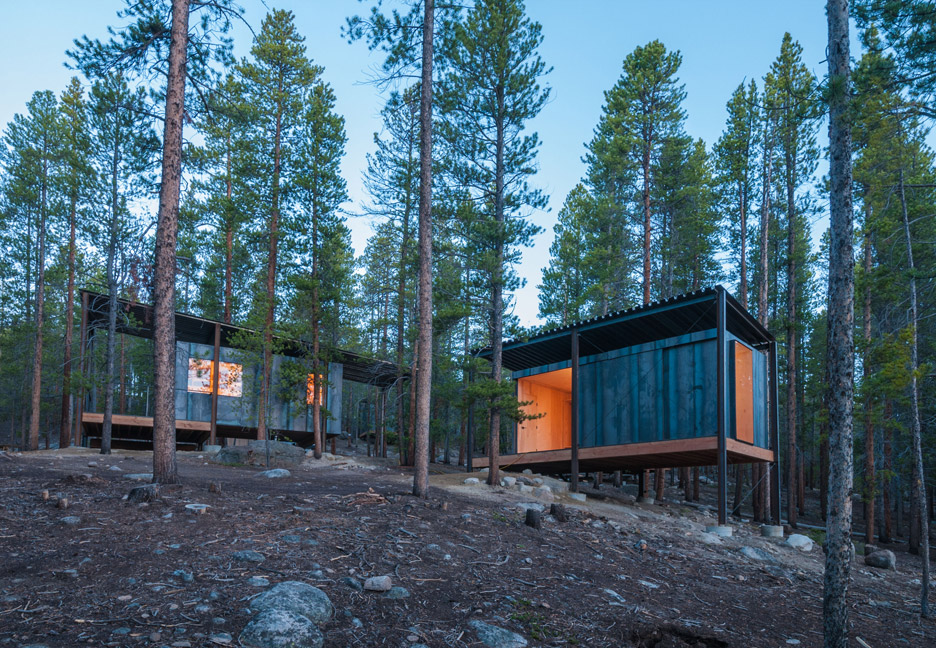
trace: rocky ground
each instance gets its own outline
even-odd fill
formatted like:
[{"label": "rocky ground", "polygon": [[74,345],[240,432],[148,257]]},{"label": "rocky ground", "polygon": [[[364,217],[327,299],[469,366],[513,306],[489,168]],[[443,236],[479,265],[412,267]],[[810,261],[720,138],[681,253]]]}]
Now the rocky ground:
[{"label": "rocky ground", "polygon": [[[822,551],[818,546],[792,547],[780,540],[761,538],[754,525],[737,524],[730,539],[704,532],[714,522],[709,511],[674,502],[637,506],[625,492],[606,486],[581,503],[531,475],[509,475],[518,481],[506,488],[464,483],[467,475],[434,468],[430,500],[410,497],[411,475],[379,460],[334,456],[287,466],[288,475],[268,476],[253,456],[233,467],[211,463],[205,455],[180,454],[181,486],[162,489],[155,501],[135,503],[125,498],[133,487],[145,484],[152,460],[147,452],[118,452],[105,458],[87,449],[0,456],[0,646],[276,646],[274,634],[290,629],[299,646],[497,646],[633,646],[680,647],[821,645]],[[858,558],[850,594],[853,644],[875,648],[936,645],[936,623],[918,619],[919,561],[898,552],[896,570],[871,568]],[[531,507],[544,509],[541,529],[524,525],[525,510]],[[564,522],[547,515],[552,501],[563,503],[569,515]]]}]

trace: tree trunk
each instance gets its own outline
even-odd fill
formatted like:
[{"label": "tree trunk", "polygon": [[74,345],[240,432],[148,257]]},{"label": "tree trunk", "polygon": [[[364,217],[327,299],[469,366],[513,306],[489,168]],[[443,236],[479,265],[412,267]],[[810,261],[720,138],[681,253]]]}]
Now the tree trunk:
[{"label": "tree trunk", "polygon": [[72,415],[71,373],[74,319],[75,264],[76,246],[77,196],[74,192],[70,198],[69,215],[69,236],[67,266],[67,279],[64,348],[62,390],[62,401],[60,421],[60,433],[59,448],[65,448],[71,446],[73,420]]},{"label": "tree trunk", "polygon": [[787,146],[786,163],[787,223],[788,234],[787,251],[787,395],[786,403],[788,448],[787,462],[788,466],[788,520],[791,527],[797,528],[797,494],[798,490],[797,473],[798,460],[797,453],[797,359],[796,263],[795,252],[796,215],[794,197],[794,177],[792,154]]},{"label": "tree trunk", "polygon": [[424,0],[424,11],[421,74],[420,121],[420,182],[419,205],[419,238],[418,242],[419,258],[419,318],[418,335],[421,352],[418,360],[416,400],[416,420],[413,494],[423,498],[428,497],[428,450],[433,350],[432,345],[432,215],[431,211],[432,153],[432,81],[434,22],[434,0]]},{"label": "tree trunk", "polygon": [[909,219],[905,194],[903,168],[899,173],[900,200],[907,251],[910,297],[909,325],[911,330],[910,364],[911,378],[911,429],[912,451],[911,510],[911,528],[918,529],[919,539],[918,550],[922,559],[921,615],[925,618],[929,616],[928,607],[930,580],[929,527],[925,494],[926,492],[922,445],[922,437],[919,402],[918,375],[919,366],[918,355],[918,305],[915,268]]},{"label": "tree trunk", "polygon": [[890,499],[892,484],[891,476],[892,472],[892,434],[891,425],[892,405],[890,399],[885,398],[884,405],[883,438],[883,469],[886,476],[881,486],[882,498],[883,526],[880,538],[880,543],[890,543],[893,538],[892,515]]},{"label": "tree trunk", "polygon": [[[282,106],[278,104],[275,119],[272,180],[271,187],[272,200],[271,205],[269,233],[270,237],[266,281],[266,311],[263,334],[263,363],[258,408],[258,419],[257,440],[264,440],[268,438],[267,425],[267,403],[271,386],[273,356],[272,349],[274,323],[275,319],[277,256],[278,252],[280,181],[282,170]],[[317,444],[314,452],[317,459],[321,456],[321,446]],[[313,412],[313,430],[316,424]]]},{"label": "tree trunk", "polygon": [[227,325],[232,323],[233,276],[233,237],[234,231],[233,216],[230,212],[232,197],[232,162],[231,139],[229,132],[226,139],[226,198],[227,196],[225,227],[225,278],[224,291],[223,320]]},{"label": "tree trunk", "polygon": [[874,544],[875,526],[875,503],[877,492],[876,486],[874,433],[871,389],[869,385],[871,374],[871,293],[870,274],[872,269],[870,232],[866,231],[864,236],[865,276],[866,280],[863,319],[863,330],[865,345],[865,351],[863,359],[863,379],[865,390],[865,458],[864,474],[865,488],[864,498],[865,508],[865,543]]},{"label": "tree trunk", "polygon": [[[769,258],[768,251],[770,246],[769,237],[770,190],[772,180],[772,139],[771,118],[768,112],[769,107],[765,107],[764,138],[763,168],[762,177],[762,196],[759,227],[760,249],[758,285],[758,320],[766,329],[768,325],[769,315],[768,296],[769,290]],[[763,518],[769,517],[770,488],[769,463],[760,463],[759,472],[762,477],[755,492],[756,499],[760,502]],[[775,452],[779,454],[780,448],[774,448]],[[770,399],[776,396],[771,394]]]},{"label": "tree trunk", "polygon": [[830,177],[830,223],[827,362],[829,377],[829,432],[830,454],[829,498],[823,600],[824,648],[846,648],[848,644],[848,619],[847,594],[851,565],[852,491],[853,475],[854,305],[854,281],[851,146],[851,129],[849,111],[850,64],[848,0],[827,0],[830,122],[829,129]]},{"label": "tree trunk", "polygon": [[116,338],[116,331],[118,287],[116,264],[116,258],[118,241],[119,215],[118,171],[120,158],[120,145],[119,106],[115,117],[114,138],[111,162],[111,188],[110,203],[111,217],[108,242],[106,268],[106,278],[108,289],[108,335],[105,350],[105,377],[104,408],[100,454],[111,454],[112,424],[114,407]]},{"label": "tree trunk", "polygon": [[34,350],[29,433],[28,434],[28,450],[38,450],[38,441],[41,411],[41,385],[44,319],[44,290],[45,268],[46,217],[48,194],[48,156],[44,156],[43,161],[39,230],[37,269],[37,281],[35,290],[36,308],[36,334]]},{"label": "tree trunk", "polygon": [[[503,329],[504,236],[504,158],[505,140],[504,119],[505,88],[501,85],[496,88],[497,115],[495,190],[495,234],[496,238],[494,267],[492,273],[492,296],[491,300],[492,314],[491,328],[492,344],[492,379],[498,386],[502,379]],[[487,484],[494,486],[499,483],[499,461],[501,414],[497,406],[492,403],[488,446],[489,454],[489,470]]]},{"label": "tree trunk", "polygon": [[153,295],[154,299],[154,384],[153,388],[154,402],[153,440],[154,483],[176,483],[178,479],[175,452],[175,354],[176,349],[174,311],[175,289],[176,252],[181,175],[182,144],[189,10],[189,0],[172,0],[172,17],[164,129],[162,166],[155,254]]}]

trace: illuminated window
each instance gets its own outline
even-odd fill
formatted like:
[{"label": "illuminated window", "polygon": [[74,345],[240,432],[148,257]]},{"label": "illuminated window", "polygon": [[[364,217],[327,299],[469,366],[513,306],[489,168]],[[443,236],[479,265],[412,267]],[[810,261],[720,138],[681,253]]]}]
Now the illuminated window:
[{"label": "illuminated window", "polygon": [[753,350],[735,341],[734,346],[734,362],[736,440],[754,444],[754,408],[753,385]]},{"label": "illuminated window", "polygon": [[[313,391],[315,383],[315,376],[312,374],[307,374],[307,390],[306,399],[307,405],[313,405]],[[323,388],[323,384],[319,386],[319,391],[318,395],[319,405],[324,407],[325,404]]]},{"label": "illuminated window", "polygon": [[[206,359],[190,358],[189,361],[187,391],[193,393],[212,394],[212,362]],[[242,378],[243,368],[241,364],[221,362],[219,368],[219,387],[218,392],[219,396],[236,397],[242,397]]]}]

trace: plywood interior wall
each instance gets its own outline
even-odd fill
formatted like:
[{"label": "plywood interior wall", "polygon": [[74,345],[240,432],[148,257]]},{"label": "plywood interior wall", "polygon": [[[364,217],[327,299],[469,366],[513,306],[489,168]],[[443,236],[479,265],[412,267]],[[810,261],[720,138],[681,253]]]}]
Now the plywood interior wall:
[{"label": "plywood interior wall", "polygon": [[735,397],[735,406],[736,440],[754,444],[754,439],[753,350],[742,344],[734,341]]},{"label": "plywood interior wall", "polygon": [[571,444],[571,391],[572,383],[571,368],[569,368],[518,379],[518,401],[533,401],[523,409],[530,415],[544,414],[539,418],[528,420],[518,424],[517,439],[517,452],[521,453],[569,448]]}]

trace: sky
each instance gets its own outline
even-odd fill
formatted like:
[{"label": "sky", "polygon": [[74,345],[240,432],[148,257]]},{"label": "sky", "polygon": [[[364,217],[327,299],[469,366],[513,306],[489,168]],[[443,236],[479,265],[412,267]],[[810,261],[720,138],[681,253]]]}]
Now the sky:
[{"label": "sky", "polygon": [[[726,119],[725,105],[734,89],[741,83],[755,78],[759,83],[779,53],[781,39],[787,30],[804,47],[804,63],[820,78],[824,77],[827,28],[822,0],[563,0],[527,0],[527,13],[542,25],[541,58],[553,69],[543,82],[551,87],[551,100],[527,127],[539,134],[542,144],[538,158],[539,171],[531,183],[549,194],[549,207],[530,216],[544,230],[524,252],[518,271],[527,284],[517,292],[513,310],[524,326],[538,324],[538,284],[548,260],[553,226],[565,197],[586,172],[581,159],[601,112],[605,93],[620,77],[623,58],[636,47],[658,38],[670,50],[680,50],[684,62],[678,74],[686,89],[687,134],[704,140],[710,149],[721,133]],[[366,200],[362,180],[367,153],[373,150],[373,134],[381,130],[380,110],[386,97],[370,80],[382,59],[379,53],[370,53],[362,42],[350,44],[340,35],[347,16],[368,12],[373,0],[240,0],[246,22],[256,31],[269,8],[285,8],[294,11],[298,32],[306,37],[307,55],[324,69],[324,80],[331,84],[337,96],[337,111],[345,117],[348,145],[342,168],[351,200],[344,205],[356,255],[362,252],[375,223],[358,214]],[[32,0],[28,2],[8,2],[0,26],[0,126],[22,111],[34,91],[49,89],[59,94],[75,72],[66,68],[66,51],[80,35],[105,39],[107,26],[122,24],[115,14],[123,5],[122,0]],[[233,33],[237,58],[248,55],[252,32],[242,24]],[[821,217],[814,226],[818,231],[827,225]],[[820,175],[827,165],[820,160]]]}]

